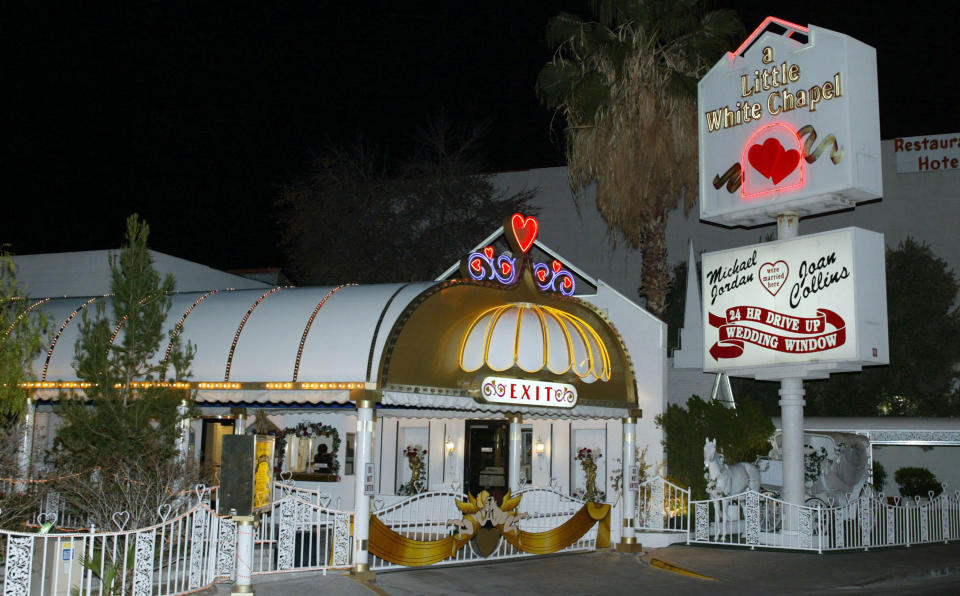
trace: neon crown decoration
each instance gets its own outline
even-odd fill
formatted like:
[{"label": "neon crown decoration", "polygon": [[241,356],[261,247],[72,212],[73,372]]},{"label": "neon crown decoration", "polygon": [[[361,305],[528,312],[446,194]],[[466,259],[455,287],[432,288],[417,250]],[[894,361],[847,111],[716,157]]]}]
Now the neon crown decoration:
[{"label": "neon crown decoration", "polygon": [[514,254],[502,253],[496,256],[494,246],[486,246],[480,251],[471,253],[460,263],[463,277],[479,281],[491,281],[506,285],[513,285],[519,280],[521,271],[526,264],[532,271],[534,281],[540,290],[560,293],[565,296],[573,296],[576,286],[573,274],[563,267],[562,263],[554,258],[551,263],[533,262],[529,252],[536,240],[539,230],[539,221],[534,217],[515,213],[504,220],[504,235]]}]

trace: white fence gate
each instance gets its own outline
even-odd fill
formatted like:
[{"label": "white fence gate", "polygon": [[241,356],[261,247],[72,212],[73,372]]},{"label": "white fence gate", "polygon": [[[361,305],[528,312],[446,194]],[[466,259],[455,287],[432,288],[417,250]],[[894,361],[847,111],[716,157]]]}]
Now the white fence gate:
[{"label": "white fence gate", "polygon": [[[451,520],[459,520],[463,515],[455,505],[455,501],[467,502],[468,498],[465,494],[451,490],[442,490],[421,493],[387,505],[383,499],[375,499],[373,514],[390,529],[409,538],[420,541],[427,541],[441,539],[451,534]],[[524,496],[515,511],[525,513],[529,516],[519,522],[519,530],[526,532],[542,532],[554,529],[570,519],[582,508],[585,502],[550,488],[531,487],[522,489],[516,494]],[[488,557],[483,557],[469,545],[437,564],[442,565],[477,562],[535,556],[518,549],[502,539],[496,549]],[[597,531],[596,523],[586,534],[561,552],[591,550],[596,547]],[[379,558],[371,553],[371,570],[382,571],[408,568]]]},{"label": "white fence gate", "polygon": [[679,533],[685,533],[687,529],[688,516],[687,509],[690,499],[690,488],[684,489],[659,476],[654,476],[639,486],[634,517],[635,529],[642,531],[655,531]]}]

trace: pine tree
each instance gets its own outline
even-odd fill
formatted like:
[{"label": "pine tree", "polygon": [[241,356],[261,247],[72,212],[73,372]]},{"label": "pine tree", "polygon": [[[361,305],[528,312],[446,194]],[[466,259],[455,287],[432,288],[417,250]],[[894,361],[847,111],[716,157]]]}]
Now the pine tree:
[{"label": "pine tree", "polygon": [[88,512],[97,525],[110,524],[113,512],[128,511],[132,522],[144,524],[155,521],[157,507],[172,500],[175,494],[187,485],[183,463],[177,459],[178,405],[190,399],[189,391],[163,384],[188,379],[194,348],[182,345],[177,336],[162,331],[171,303],[168,294],[174,290],[174,279],[169,275],[162,279],[153,266],[147,243],[149,227],[134,214],[128,220],[124,246],[120,253],[109,255],[112,296],[109,313],[101,300],[93,317],[84,312],[74,362],[79,380],[93,384],[81,396],[63,397],[59,413],[65,419],[55,442],[55,454],[60,473],[80,474],[84,482],[65,482],[62,491],[67,499]]},{"label": "pine tree", "polygon": [[30,363],[41,351],[46,344],[47,320],[40,310],[29,310],[30,306],[17,282],[15,267],[9,254],[0,251],[0,418],[12,422],[20,420],[24,414],[30,391],[22,385],[33,379],[30,370]]}]

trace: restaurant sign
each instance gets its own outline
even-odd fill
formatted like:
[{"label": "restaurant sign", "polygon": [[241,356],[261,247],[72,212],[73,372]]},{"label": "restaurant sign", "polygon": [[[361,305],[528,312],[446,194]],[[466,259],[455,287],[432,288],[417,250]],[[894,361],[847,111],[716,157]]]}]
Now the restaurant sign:
[{"label": "restaurant sign", "polygon": [[896,165],[896,172],[901,173],[919,173],[934,172],[946,170],[960,170],[960,133],[952,133],[917,137],[896,138],[893,142]]},{"label": "restaurant sign", "polygon": [[573,385],[562,383],[529,380],[499,377],[485,377],[481,386],[481,397],[483,401],[490,403],[559,408],[571,408],[576,405],[578,398],[577,390]]},{"label": "restaurant sign", "polygon": [[723,57],[698,83],[698,109],[701,219],[729,226],[762,224],[774,221],[778,214],[790,212],[801,216],[847,208],[882,195],[876,58],[874,49],[850,37],[815,26],[806,27],[769,17],[733,52]]},{"label": "restaurant sign", "polygon": [[856,228],[838,230],[717,252],[703,254],[704,371],[759,378],[776,378],[777,368],[793,367],[796,376],[821,377],[832,372],[859,370],[862,365],[888,363],[888,354],[883,235]]}]

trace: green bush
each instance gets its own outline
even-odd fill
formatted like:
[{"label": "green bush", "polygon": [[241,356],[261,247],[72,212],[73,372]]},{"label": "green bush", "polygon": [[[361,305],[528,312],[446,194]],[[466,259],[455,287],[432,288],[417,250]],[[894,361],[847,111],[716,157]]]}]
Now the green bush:
[{"label": "green bush", "polygon": [[874,460],[872,468],[873,486],[877,492],[883,491],[887,475],[885,468],[878,461]]},{"label": "green bush", "polygon": [[933,473],[929,469],[922,467],[906,467],[896,470],[894,478],[899,487],[900,494],[905,497],[928,497],[931,490],[934,497],[938,495],[942,492],[942,486]]},{"label": "green bush", "polygon": [[664,431],[665,457],[669,480],[681,486],[691,487],[694,499],[706,498],[704,474],[703,447],[706,438],[716,439],[718,451],[724,454],[725,460],[728,464],[744,461],[753,462],[759,456],[767,454],[770,448],[769,439],[775,430],[771,420],[763,413],[760,402],[745,399],[738,401],[736,410],[714,401],[706,402],[694,394],[687,402],[686,408],[673,404],[669,406],[664,414],[656,418],[656,422]]}]

